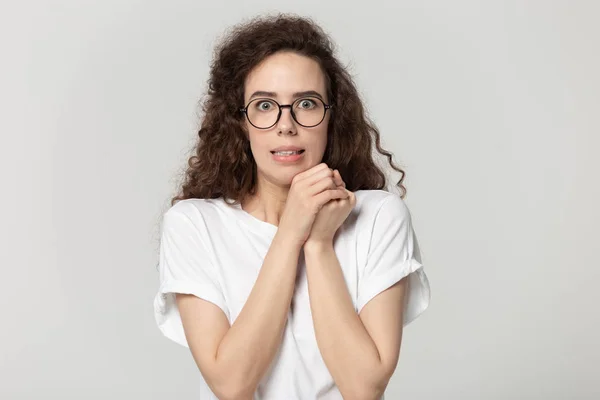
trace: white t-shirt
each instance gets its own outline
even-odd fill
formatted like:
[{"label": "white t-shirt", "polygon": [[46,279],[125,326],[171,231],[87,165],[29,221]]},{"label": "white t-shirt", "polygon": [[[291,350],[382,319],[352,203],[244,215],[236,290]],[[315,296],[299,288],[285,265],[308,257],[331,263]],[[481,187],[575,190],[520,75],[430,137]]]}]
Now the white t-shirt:
[{"label": "white t-shirt", "polygon": [[[258,219],[242,209],[240,205],[228,205],[222,198],[214,199],[186,199],[175,204],[164,214],[161,235],[159,267],[160,287],[154,301],[155,317],[159,328],[166,337],[184,346],[188,346],[175,300],[175,293],[188,293],[209,301],[221,308],[231,324],[236,320],[252,289],[278,227]],[[374,297],[404,277],[409,276],[404,313],[404,325],[410,323],[428,307],[430,299],[430,286],[422,265],[417,241],[412,225],[409,209],[399,195],[381,190],[360,190],[355,192],[356,204],[351,213],[339,229],[334,242],[334,248],[342,269],[354,305],[357,312]],[[254,400],[329,400],[342,398],[322,358],[316,341],[310,307],[303,251],[299,257],[297,281],[280,349],[256,391]],[[217,399],[200,374],[201,400]]]}]

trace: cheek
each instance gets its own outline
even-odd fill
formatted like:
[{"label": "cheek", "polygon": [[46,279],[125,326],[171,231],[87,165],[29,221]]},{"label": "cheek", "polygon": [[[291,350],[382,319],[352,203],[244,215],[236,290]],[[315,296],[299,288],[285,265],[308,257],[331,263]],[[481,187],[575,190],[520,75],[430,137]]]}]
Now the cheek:
[{"label": "cheek", "polygon": [[252,132],[249,133],[250,141],[250,146],[255,157],[263,157],[265,152],[268,152],[270,149],[270,145],[267,140],[259,134],[258,135]]},{"label": "cheek", "polygon": [[326,127],[321,131],[319,133],[319,138],[320,138],[319,142],[319,146],[324,149],[326,147],[327,143],[328,135],[328,131]]}]

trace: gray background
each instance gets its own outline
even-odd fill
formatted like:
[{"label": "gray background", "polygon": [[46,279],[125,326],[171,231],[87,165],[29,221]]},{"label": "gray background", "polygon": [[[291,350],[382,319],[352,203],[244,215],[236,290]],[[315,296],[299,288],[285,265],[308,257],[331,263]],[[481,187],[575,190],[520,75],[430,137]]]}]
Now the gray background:
[{"label": "gray background", "polygon": [[342,60],[349,65],[370,113],[381,130],[384,145],[407,172],[408,203],[433,291],[430,309],[406,329],[398,368],[387,389],[389,399],[600,399],[599,293],[599,197],[600,69],[600,1],[460,1],[392,2],[302,1],[300,2],[111,1],[3,1],[0,9],[1,183],[1,264],[0,399],[194,399],[199,375],[188,350],[162,337],[153,319],[152,304],[159,278],[156,271],[159,217],[167,205],[194,139],[198,121],[197,104],[205,90],[212,45],[226,27],[260,11],[292,11],[316,18],[338,43]]}]

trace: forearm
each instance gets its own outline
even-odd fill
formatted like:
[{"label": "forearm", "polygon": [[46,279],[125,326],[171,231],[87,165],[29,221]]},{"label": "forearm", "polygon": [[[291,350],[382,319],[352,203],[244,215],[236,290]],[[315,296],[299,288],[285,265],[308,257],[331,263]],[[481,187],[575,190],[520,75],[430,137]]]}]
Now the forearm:
[{"label": "forearm", "polygon": [[220,370],[227,374],[235,385],[239,385],[243,387],[242,391],[250,392],[254,390],[270,364],[280,345],[295,284],[299,252],[301,247],[287,241],[284,235],[278,232],[275,236],[265,258],[253,288],[243,308],[219,345],[216,360]]},{"label": "forearm", "polygon": [[377,399],[383,394],[387,381],[383,372],[378,350],[355,310],[338,260],[332,243],[322,244],[311,244],[307,243],[304,247],[310,302],[316,337],[323,358],[333,378],[345,399],[360,398],[368,398]]}]

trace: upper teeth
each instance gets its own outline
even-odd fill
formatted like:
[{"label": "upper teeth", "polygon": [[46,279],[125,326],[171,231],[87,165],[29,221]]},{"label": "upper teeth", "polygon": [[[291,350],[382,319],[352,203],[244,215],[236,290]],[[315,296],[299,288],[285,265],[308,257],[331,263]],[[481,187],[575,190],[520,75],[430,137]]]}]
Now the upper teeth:
[{"label": "upper teeth", "polygon": [[300,150],[296,151],[278,151],[274,152],[274,154],[279,155],[287,155],[298,154],[302,151]]}]

